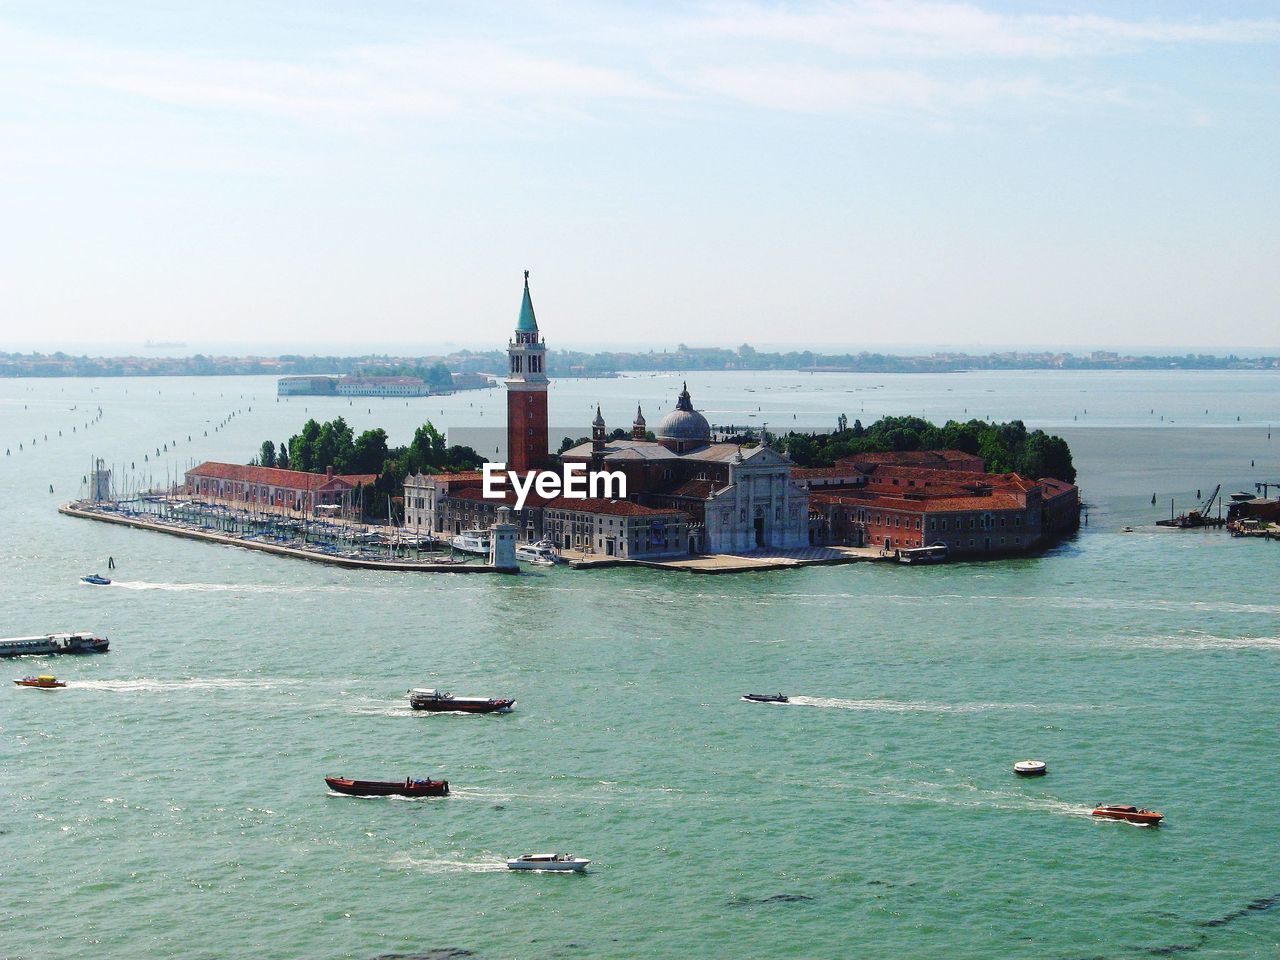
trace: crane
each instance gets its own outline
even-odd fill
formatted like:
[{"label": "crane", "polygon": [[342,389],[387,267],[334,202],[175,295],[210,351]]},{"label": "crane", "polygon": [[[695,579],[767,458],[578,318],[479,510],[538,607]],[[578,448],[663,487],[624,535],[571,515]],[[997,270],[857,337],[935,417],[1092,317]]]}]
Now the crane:
[{"label": "crane", "polygon": [[1214,489],[1210,496],[1200,507],[1198,512],[1203,517],[1209,517],[1213,504],[1219,493],[1221,488],[1221,482]]},{"label": "crane", "polygon": [[1255,490],[1259,491],[1264,499],[1268,497],[1269,488],[1274,487],[1280,489],[1280,481],[1273,481],[1269,482],[1255,482]]}]

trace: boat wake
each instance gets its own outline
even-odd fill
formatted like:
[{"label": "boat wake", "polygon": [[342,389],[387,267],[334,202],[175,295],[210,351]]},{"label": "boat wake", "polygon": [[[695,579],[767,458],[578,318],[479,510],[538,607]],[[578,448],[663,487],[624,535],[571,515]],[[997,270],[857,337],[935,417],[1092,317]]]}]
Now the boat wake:
[{"label": "boat wake", "polygon": [[1017,812],[1033,812],[1075,817],[1090,818],[1093,807],[1067,802],[1052,798],[985,789],[966,783],[940,784],[923,781],[909,781],[905,783],[888,782],[866,789],[868,794],[877,798],[912,803],[929,803],[947,806],[990,809]]},{"label": "boat wake", "polygon": [[178,583],[114,580],[110,586],[137,591],[155,591],[208,593],[231,592],[259,594],[301,594],[315,592],[322,589],[326,592],[340,591],[344,588],[331,585],[310,585],[306,586],[292,585],[194,583]]},{"label": "boat wake", "polygon": [[435,874],[503,872],[507,871],[505,860],[465,861],[452,860],[441,858],[416,858],[406,854],[392,858],[389,863],[393,868]]},{"label": "boat wake", "polygon": [[195,678],[168,680],[149,678],[109,679],[76,681],[73,689],[131,693],[140,692],[163,692],[187,690],[200,690],[268,689],[303,684],[303,680],[286,678],[261,679],[255,678]]},{"label": "boat wake", "polygon": [[1170,650],[1280,650],[1280,637],[1252,637],[1248,636],[1228,637],[1206,634],[1195,634],[1177,635],[1171,634],[1137,638],[1132,641],[1137,645],[1153,649]]},{"label": "boat wake", "polygon": [[874,712],[907,713],[913,712],[930,713],[975,713],[999,710],[1032,710],[1039,709],[1038,705],[1027,703],[988,703],[950,704],[882,699],[848,699],[825,697],[791,696],[789,704],[794,705]]},{"label": "boat wake", "polygon": [[415,711],[407,705],[402,706],[380,705],[366,705],[347,706],[345,713],[364,716],[401,717],[410,717],[421,711]]}]

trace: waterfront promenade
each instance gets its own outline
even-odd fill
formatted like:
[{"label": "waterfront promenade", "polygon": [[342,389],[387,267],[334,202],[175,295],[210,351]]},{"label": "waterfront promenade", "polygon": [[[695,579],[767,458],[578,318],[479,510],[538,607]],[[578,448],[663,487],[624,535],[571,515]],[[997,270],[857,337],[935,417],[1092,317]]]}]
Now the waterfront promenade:
[{"label": "waterfront promenade", "polygon": [[663,560],[634,560],[588,554],[570,550],[561,550],[561,556],[575,569],[594,569],[619,566],[635,566],[711,575],[789,569],[810,566],[836,565],[860,562],[891,562],[896,558],[876,547],[825,546],[813,546],[787,550],[760,550],[745,554],[717,554],[699,555]]}]

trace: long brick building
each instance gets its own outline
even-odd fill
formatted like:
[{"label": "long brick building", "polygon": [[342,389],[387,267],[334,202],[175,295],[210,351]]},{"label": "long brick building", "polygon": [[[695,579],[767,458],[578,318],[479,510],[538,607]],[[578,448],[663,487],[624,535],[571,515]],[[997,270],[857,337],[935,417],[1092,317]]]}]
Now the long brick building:
[{"label": "long brick building", "polygon": [[206,462],[185,472],[187,495],[205,500],[284,513],[293,512],[311,513],[319,506],[336,507],[339,515],[355,518],[359,513],[359,504],[354,501],[354,494],[359,486],[371,486],[377,479],[376,474],[336,475],[330,467],[322,474],[267,467],[216,462]]},{"label": "long brick building", "polygon": [[[894,550],[944,544],[952,556],[1010,553],[1034,549],[1077,528],[1081,509],[1077,486],[1050,478],[1028,480],[1015,473],[991,474],[982,471],[982,459],[957,451],[866,454],[844,459],[832,468],[796,469],[797,481],[809,487],[817,538],[823,542],[873,546]],[[960,468],[918,465],[956,463]]]}]

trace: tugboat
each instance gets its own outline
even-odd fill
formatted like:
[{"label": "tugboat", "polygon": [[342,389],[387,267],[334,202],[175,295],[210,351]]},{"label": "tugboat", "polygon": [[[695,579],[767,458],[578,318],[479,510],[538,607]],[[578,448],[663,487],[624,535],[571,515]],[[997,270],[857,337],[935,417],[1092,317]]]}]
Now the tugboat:
[{"label": "tugboat", "polygon": [[1093,817],[1120,820],[1140,825],[1156,826],[1163,820],[1163,814],[1130,805],[1100,805],[1091,811]]},{"label": "tugboat", "polygon": [[449,785],[447,780],[414,779],[409,777],[402,781],[365,781],[339,777],[325,776],[325,781],[331,790],[341,794],[364,797],[375,796],[401,796],[410,797],[445,796],[449,794]]},{"label": "tugboat", "polygon": [[434,688],[415,688],[408,691],[411,709],[435,712],[495,713],[510,713],[516,703],[515,699],[499,698],[455,697],[449,692],[441,692]]},{"label": "tugboat", "polygon": [[48,689],[63,688],[67,686],[67,682],[58,680],[53,675],[41,675],[37,676],[29,676],[13,680],[15,685],[40,689]]},{"label": "tugboat", "polygon": [[742,699],[747,701],[765,703],[789,703],[789,697],[781,693],[773,694],[754,694],[750,693],[743,695]]},{"label": "tugboat", "polygon": [[92,574],[80,578],[82,582],[93,585],[110,585],[113,581],[99,574]]},{"label": "tugboat", "polygon": [[578,858],[568,854],[547,854],[525,854],[506,862],[509,870],[563,871],[583,872],[591,861],[586,859]]}]

